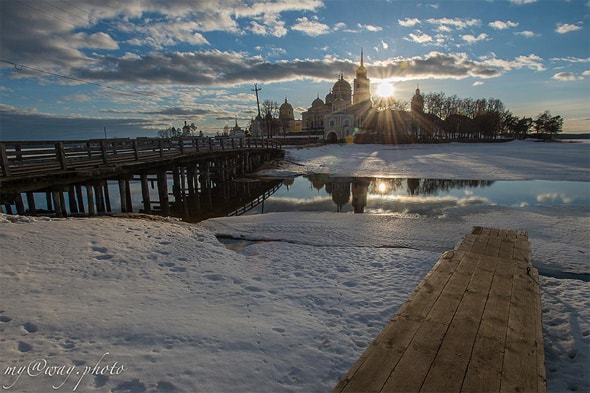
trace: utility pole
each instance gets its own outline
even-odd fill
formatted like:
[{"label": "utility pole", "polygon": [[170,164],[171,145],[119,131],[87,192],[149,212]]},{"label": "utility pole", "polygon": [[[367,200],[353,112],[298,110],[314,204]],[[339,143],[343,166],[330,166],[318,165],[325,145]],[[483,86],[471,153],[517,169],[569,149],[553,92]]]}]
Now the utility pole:
[{"label": "utility pole", "polygon": [[259,101],[258,91],[261,91],[262,89],[257,87],[257,85],[256,83],[254,84],[255,88],[250,91],[255,91],[257,101],[258,117],[259,119],[261,116]]}]

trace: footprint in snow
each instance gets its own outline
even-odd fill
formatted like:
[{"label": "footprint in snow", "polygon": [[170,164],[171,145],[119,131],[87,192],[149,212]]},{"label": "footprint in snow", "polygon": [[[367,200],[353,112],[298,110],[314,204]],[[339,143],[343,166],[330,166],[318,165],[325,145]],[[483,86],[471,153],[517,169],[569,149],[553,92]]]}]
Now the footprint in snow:
[{"label": "footprint in snow", "polygon": [[18,344],[18,350],[21,352],[28,352],[32,350],[32,346],[29,344],[25,342],[19,341]]},{"label": "footprint in snow", "polygon": [[34,324],[30,322],[27,322],[23,324],[23,329],[27,331],[29,333],[33,333],[38,331],[38,327]]}]

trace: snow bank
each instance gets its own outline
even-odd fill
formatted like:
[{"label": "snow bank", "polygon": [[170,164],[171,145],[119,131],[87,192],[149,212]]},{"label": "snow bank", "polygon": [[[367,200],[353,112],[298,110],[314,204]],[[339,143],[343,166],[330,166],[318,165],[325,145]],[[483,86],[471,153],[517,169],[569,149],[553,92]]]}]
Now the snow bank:
[{"label": "snow bank", "polygon": [[[193,226],[172,220],[150,221],[124,218],[42,219],[0,215],[0,385],[13,392],[61,391],[126,392],[265,392],[328,392],[410,294],[443,251],[451,249],[475,225],[527,230],[533,247],[533,263],[540,269],[548,388],[549,392],[590,391],[588,368],[590,342],[589,211],[557,206],[533,212],[507,207],[455,204],[442,209],[438,216],[391,214],[281,213],[214,219]],[[588,181],[589,144],[547,144],[517,142],[492,145],[368,146],[332,146],[290,150],[289,159],[296,163],[280,170],[310,173],[317,170],[360,175],[376,175],[378,170],[386,176],[473,179],[563,179]],[[219,242],[215,235],[231,238],[230,249]]]}]

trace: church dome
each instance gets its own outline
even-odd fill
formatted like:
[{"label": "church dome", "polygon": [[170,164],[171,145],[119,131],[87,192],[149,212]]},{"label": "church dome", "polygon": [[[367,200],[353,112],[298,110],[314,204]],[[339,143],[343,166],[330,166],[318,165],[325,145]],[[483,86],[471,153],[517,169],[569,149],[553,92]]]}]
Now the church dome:
[{"label": "church dome", "polygon": [[344,97],[351,94],[352,90],[351,85],[345,80],[344,80],[342,74],[340,78],[336,83],[335,83],[332,90],[335,97],[341,96]]},{"label": "church dome", "polygon": [[288,103],[286,98],[285,97],[285,102],[280,106],[279,111],[279,118],[282,119],[294,119],[293,109],[292,105]]},{"label": "church dome", "polygon": [[333,102],[335,97],[331,90],[326,96],[325,99],[326,104],[329,104]]},{"label": "church dome", "polygon": [[319,107],[324,106],[324,102],[318,97],[312,102],[312,108],[316,108]]}]

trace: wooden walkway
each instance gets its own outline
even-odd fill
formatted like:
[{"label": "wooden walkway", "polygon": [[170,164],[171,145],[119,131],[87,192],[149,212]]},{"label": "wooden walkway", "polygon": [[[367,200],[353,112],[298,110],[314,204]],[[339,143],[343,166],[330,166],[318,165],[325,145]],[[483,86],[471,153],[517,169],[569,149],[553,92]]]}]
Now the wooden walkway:
[{"label": "wooden walkway", "polygon": [[472,233],[464,237],[455,250],[444,253],[406,302],[336,386],[332,392],[546,392],[546,386],[538,272],[531,266],[528,236],[526,232],[475,227]]}]

